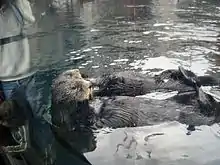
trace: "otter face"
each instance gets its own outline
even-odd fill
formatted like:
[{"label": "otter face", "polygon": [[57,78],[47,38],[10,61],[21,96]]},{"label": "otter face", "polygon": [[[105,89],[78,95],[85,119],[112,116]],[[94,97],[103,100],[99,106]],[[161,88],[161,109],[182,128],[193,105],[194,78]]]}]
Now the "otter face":
[{"label": "otter face", "polygon": [[55,100],[55,103],[72,103],[78,101],[90,100],[92,97],[93,90],[92,89],[92,84],[91,82],[84,79],[78,69],[71,69],[73,70],[68,70],[62,73],[57,77],[53,83],[52,88],[52,96],[54,102]]}]

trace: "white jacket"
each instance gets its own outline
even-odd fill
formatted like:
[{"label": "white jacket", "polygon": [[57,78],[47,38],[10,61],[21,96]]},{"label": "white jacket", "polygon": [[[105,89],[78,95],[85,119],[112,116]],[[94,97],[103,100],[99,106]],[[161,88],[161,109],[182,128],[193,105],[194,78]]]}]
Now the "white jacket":
[{"label": "white jacket", "polygon": [[[32,74],[33,74],[33,72],[31,67],[31,63],[29,45],[28,40],[29,39],[25,38],[24,39],[12,42],[7,44],[1,45],[0,46],[0,81],[8,81],[17,80],[28,76]],[[30,4],[28,0],[15,0],[15,4],[19,10],[21,14],[18,16],[18,13],[14,12],[13,8],[9,6],[4,12],[5,13],[0,13],[0,38],[5,38],[18,35],[20,34],[22,29],[26,28],[29,25],[35,22],[35,19],[32,12]],[[23,18],[24,26],[21,23],[17,17]]]}]

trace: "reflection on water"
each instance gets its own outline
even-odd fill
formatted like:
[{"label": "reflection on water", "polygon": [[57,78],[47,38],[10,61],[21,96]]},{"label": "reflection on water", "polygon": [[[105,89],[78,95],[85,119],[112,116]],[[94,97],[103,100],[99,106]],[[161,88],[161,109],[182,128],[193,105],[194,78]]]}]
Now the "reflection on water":
[{"label": "reflection on water", "polygon": [[[199,75],[209,74],[213,74],[217,76],[220,69],[220,44],[219,40],[220,32],[220,1],[216,0],[100,0],[52,0],[38,1],[34,0],[33,5],[36,16],[41,20],[29,31],[33,61],[36,67],[51,69],[60,71],[69,68],[81,68],[83,71],[92,75],[99,75],[102,73],[123,70],[135,70],[150,74],[155,74],[160,72],[165,69],[177,68],[178,64],[190,69]],[[89,160],[95,164],[147,164],[172,164],[203,165],[201,164],[217,165],[220,161],[218,153],[220,148],[219,144],[219,126],[215,125],[212,127],[201,127],[201,131],[193,132],[191,136],[187,136],[185,126],[174,123],[150,128],[124,129],[119,129],[108,135],[102,134],[97,138],[97,148],[94,152],[90,152],[86,154]],[[155,132],[164,134],[151,137],[145,142],[146,136]],[[127,144],[126,140],[125,134],[132,144]],[[117,144],[119,149],[116,155]]]}]

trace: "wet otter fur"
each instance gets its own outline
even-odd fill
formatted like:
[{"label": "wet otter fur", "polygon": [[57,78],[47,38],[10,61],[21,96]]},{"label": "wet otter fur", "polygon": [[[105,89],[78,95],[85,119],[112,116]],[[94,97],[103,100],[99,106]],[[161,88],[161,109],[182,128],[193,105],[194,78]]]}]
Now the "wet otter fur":
[{"label": "wet otter fur", "polygon": [[[189,81],[185,81],[185,79],[183,75],[180,71],[179,69],[169,69],[171,70],[166,70],[159,74],[152,77],[145,75],[144,74],[132,71],[124,71],[115,73],[105,74],[99,77],[91,79],[94,85],[98,87],[98,90],[94,91],[94,95],[97,96],[132,96],[143,95],[147,93],[152,92],[153,90],[157,91],[166,90],[166,91],[173,90],[180,92],[185,92],[194,91],[195,93],[195,89]],[[198,84],[200,84],[204,86],[213,85],[220,85],[219,80],[211,76],[198,76],[196,80]],[[187,74],[191,75],[195,74],[193,72],[186,70]]]},{"label": "wet otter fur", "polygon": [[[54,135],[57,141],[71,153],[79,158],[87,164],[91,164],[82,154],[82,153],[96,149],[96,145],[95,138],[93,137],[93,133],[90,127],[93,122],[93,118],[94,114],[91,110],[89,105],[89,101],[92,97],[93,92],[92,89],[92,85],[90,81],[83,79],[78,69],[74,69],[63,72],[59,75],[54,81],[52,85],[52,100],[51,110],[52,124],[51,128]],[[53,98],[53,96],[58,96],[56,97]]]},{"label": "wet otter fur", "polygon": [[90,112],[91,113],[89,105],[89,100],[91,99],[92,95],[92,86],[91,82],[87,81],[88,80],[83,79],[78,69],[72,69],[74,70],[69,70],[59,75],[54,81],[52,85],[52,102],[51,109],[52,123],[58,127],[61,128],[69,128],[70,131],[72,128],[72,126],[76,126],[80,127],[81,122],[82,123],[88,125],[90,121],[89,117],[91,116]]},{"label": "wet otter fur", "polygon": [[[111,127],[113,128],[141,126],[157,124],[157,123],[175,120],[188,125],[210,125],[216,122],[215,116],[206,116],[200,109],[202,104],[204,103],[204,108],[207,108],[204,100],[198,101],[199,91],[195,86],[189,86],[195,91],[194,98],[197,97],[191,104],[186,105],[178,102],[176,98],[182,99],[184,95],[164,100],[145,99],[136,97],[124,96],[97,97],[92,101],[90,97],[92,91],[88,81],[81,76],[79,70],[71,70],[63,73],[56,78],[52,86],[52,121],[57,127],[70,130],[82,127],[90,127],[94,128]],[[193,84],[190,80],[185,79],[184,81]],[[93,106],[91,106],[97,104],[97,101],[99,106]],[[189,92],[187,97],[192,95]],[[189,76],[190,74],[186,71]]]},{"label": "wet otter fur", "polygon": [[[124,96],[120,96],[119,92],[113,93],[111,97],[104,97],[96,96],[94,100],[90,100],[93,96],[92,83],[83,77],[78,69],[72,69],[64,72],[57,76],[53,82],[52,87],[52,101],[51,110],[52,122],[56,128],[64,128],[70,130],[85,127],[115,127],[113,128],[132,126],[151,125],[160,121],[173,120],[179,120],[185,122],[179,119],[182,113],[191,114],[193,112],[200,115],[206,115],[203,117],[212,117],[216,113],[209,110],[200,110],[203,109],[210,109],[215,103],[211,96],[204,94],[206,96],[210,96],[202,100],[200,97],[202,92],[199,87],[201,86],[201,79],[189,71],[183,69],[175,70],[170,70],[162,72],[157,78],[153,77],[158,81],[161,81],[165,78],[171,78],[178,81],[181,77],[181,81],[179,84],[187,85],[189,91],[181,92],[177,95],[167,100],[152,100],[154,99],[146,100],[141,98],[126,96],[127,91],[124,85],[123,90],[126,90]],[[24,116],[28,112],[27,107],[25,111],[23,106],[20,111],[17,111],[18,102],[20,106],[24,105],[21,97],[17,98],[16,102],[7,102],[0,107],[0,119],[1,125],[7,125],[11,127],[22,125],[28,116]],[[139,81],[147,80],[151,79],[133,71],[133,74],[128,81],[123,77],[118,79],[126,84],[130,82],[134,84]],[[133,88],[129,88],[132,95],[141,94],[130,90]],[[7,104],[14,112],[7,110]],[[192,76],[194,81],[186,79]],[[92,106],[98,102],[99,107]],[[212,123],[213,119],[209,118],[207,121],[212,120],[208,124]],[[135,79],[134,75],[139,75]],[[108,78],[106,82],[111,82]],[[155,84],[155,80],[151,83]],[[126,76],[129,76],[127,71]],[[144,90],[139,90],[140,92]],[[189,122],[185,124],[190,124]]]}]

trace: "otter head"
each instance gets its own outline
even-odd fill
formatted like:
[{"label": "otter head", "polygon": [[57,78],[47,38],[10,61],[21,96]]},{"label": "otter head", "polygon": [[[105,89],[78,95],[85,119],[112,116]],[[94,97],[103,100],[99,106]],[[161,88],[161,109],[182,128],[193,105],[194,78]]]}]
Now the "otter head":
[{"label": "otter head", "polygon": [[77,69],[71,69],[73,70],[68,70],[60,74],[54,81],[52,85],[52,95],[53,102],[58,103],[72,103],[80,101],[83,101],[91,99],[92,95],[92,86],[91,82],[86,80],[83,78],[82,77],[79,70]]},{"label": "otter head", "polygon": [[90,123],[90,119],[92,111],[89,105],[89,100],[91,99],[92,95],[92,86],[91,82],[84,79],[78,69],[71,69],[73,70],[68,70],[64,72],[57,76],[57,78],[53,81],[52,88],[52,103],[51,110],[52,120],[53,124],[59,127],[60,128],[61,126],[63,130],[72,130],[79,126],[84,126]]}]

